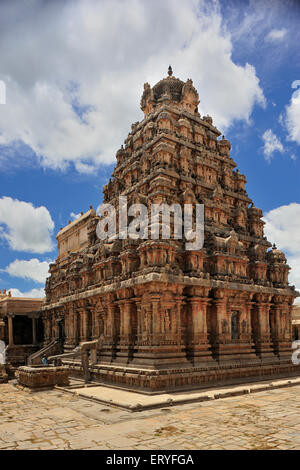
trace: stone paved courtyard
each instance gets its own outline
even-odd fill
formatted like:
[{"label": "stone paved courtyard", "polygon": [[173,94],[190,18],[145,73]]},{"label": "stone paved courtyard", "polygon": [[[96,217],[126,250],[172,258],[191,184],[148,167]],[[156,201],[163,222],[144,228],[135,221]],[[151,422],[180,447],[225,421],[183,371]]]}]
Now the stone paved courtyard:
[{"label": "stone paved courtyard", "polygon": [[253,394],[167,408],[133,413],[95,403],[57,390],[34,393],[19,390],[11,384],[0,385],[0,449],[152,449],[156,450],[189,449],[300,449],[300,386],[277,389]]}]

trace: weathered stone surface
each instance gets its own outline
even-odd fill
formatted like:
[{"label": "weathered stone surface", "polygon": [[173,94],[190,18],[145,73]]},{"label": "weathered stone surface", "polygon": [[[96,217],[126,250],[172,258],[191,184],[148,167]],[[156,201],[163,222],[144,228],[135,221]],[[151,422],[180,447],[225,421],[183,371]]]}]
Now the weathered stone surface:
[{"label": "weathered stone surface", "polygon": [[[257,393],[251,393],[215,400],[214,396],[223,393],[216,389],[206,392],[209,399],[200,403],[171,406],[164,406],[160,409],[148,410],[134,413],[104,404],[97,403],[57,390],[32,394],[25,390],[18,390],[10,384],[2,384],[0,388],[1,418],[0,425],[0,449],[104,449],[108,450],[127,449],[132,452],[136,449],[160,450],[163,452],[169,449],[245,449],[249,450],[274,449],[300,449],[300,414],[294,411],[299,407],[300,386],[275,389],[269,388],[261,392],[263,384],[251,385],[257,388]],[[141,394],[136,394],[134,403],[147,401]]]},{"label": "weathered stone surface", "polygon": [[35,390],[46,389],[52,388],[56,385],[69,385],[69,373],[68,368],[64,366],[54,367],[50,366],[46,367],[35,367],[23,366],[18,368],[17,374],[19,385]]}]

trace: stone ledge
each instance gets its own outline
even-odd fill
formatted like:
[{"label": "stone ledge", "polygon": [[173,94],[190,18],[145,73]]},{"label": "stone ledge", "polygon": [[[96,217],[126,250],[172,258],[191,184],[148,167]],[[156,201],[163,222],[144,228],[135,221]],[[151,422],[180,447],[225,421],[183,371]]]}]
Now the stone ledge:
[{"label": "stone ledge", "polygon": [[153,272],[155,273],[140,274],[136,277],[116,282],[112,282],[100,287],[89,289],[87,288],[85,291],[70,295],[67,295],[59,300],[43,306],[40,311],[45,311],[60,307],[66,303],[81,299],[85,299],[97,295],[103,295],[119,289],[153,282],[172,283],[178,283],[187,286],[204,286],[212,288],[230,288],[236,290],[260,293],[277,293],[277,294],[290,296],[297,292],[293,291],[289,288],[281,288],[269,287],[253,284],[242,284],[237,281],[228,281],[216,280],[212,278],[209,280],[201,278],[190,277],[186,275],[179,275]]},{"label": "stone ledge", "polygon": [[[247,382],[250,383],[266,380],[276,380],[282,378],[300,376],[300,367],[292,364],[291,360],[264,364],[245,364],[235,365],[229,364],[210,368],[212,369],[193,367],[188,369],[180,368],[158,370],[131,368],[127,366],[103,364],[90,367],[91,379],[95,382],[104,386],[116,388],[124,390],[132,391],[143,394],[156,395],[164,393],[177,393],[180,391],[190,391],[202,389],[210,387],[218,387],[228,385],[235,385]],[[76,378],[82,378],[82,368],[80,363],[70,362],[68,364],[70,376]]]}]

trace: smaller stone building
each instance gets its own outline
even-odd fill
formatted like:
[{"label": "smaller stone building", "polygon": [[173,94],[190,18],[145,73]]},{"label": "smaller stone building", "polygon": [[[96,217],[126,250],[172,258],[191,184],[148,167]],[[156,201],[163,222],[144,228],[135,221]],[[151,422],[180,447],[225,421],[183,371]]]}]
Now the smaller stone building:
[{"label": "smaller stone building", "polygon": [[43,299],[32,298],[12,297],[10,292],[0,291],[0,340],[4,342],[8,347],[6,353],[6,358],[7,362],[15,367],[26,363],[27,357],[40,348],[43,341],[43,325],[39,311],[44,303]]}]

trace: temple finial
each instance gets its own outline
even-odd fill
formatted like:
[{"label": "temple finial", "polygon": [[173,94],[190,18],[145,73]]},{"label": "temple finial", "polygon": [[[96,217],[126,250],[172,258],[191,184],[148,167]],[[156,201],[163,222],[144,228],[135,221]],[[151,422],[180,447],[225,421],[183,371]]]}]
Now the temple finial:
[{"label": "temple finial", "polygon": [[171,76],[173,75],[173,71],[171,65],[169,65],[168,70],[168,75]]}]

